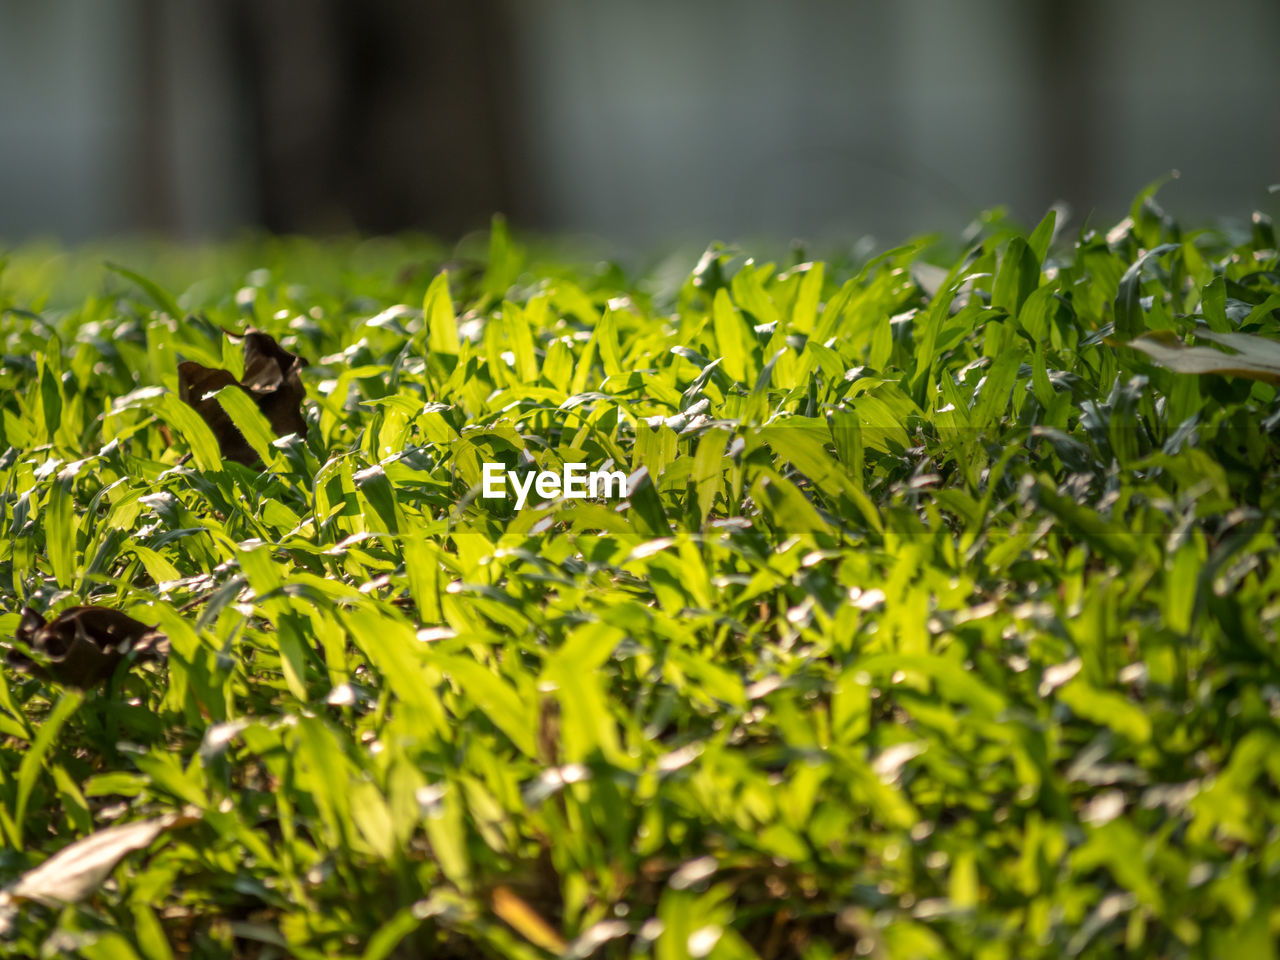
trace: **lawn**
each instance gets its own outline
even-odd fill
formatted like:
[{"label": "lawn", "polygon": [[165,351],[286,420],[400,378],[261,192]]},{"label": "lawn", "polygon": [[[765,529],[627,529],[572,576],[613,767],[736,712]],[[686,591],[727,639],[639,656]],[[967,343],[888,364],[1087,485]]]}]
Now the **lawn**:
[{"label": "lawn", "polygon": [[[965,234],[817,262],[799,247],[769,263],[724,246],[634,272],[511,240],[503,224],[455,249],[415,238],[342,242],[258,239],[206,250],[15,248],[0,275],[0,644],[8,645],[0,696],[0,952],[20,957],[607,958],[1272,957],[1280,925],[1280,565],[1280,270],[1271,220],[1201,230],[1180,226],[1146,190],[1120,224],[1062,226],[1052,212],[1029,232],[994,212]],[[521,476],[574,462],[629,475],[626,498],[484,497],[484,463]]]}]

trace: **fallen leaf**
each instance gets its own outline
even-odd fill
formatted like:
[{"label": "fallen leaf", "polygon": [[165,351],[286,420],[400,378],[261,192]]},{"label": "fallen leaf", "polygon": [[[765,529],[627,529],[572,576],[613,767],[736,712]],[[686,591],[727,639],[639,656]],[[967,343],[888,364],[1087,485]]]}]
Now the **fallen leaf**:
[{"label": "fallen leaf", "polygon": [[147,847],[162,833],[174,827],[186,825],[199,819],[198,813],[193,809],[141,821],[107,827],[67,846],[38,866],[24,874],[13,884],[3,891],[10,899],[31,901],[53,908],[84,899],[103,883],[126,854]]},{"label": "fallen leaf", "polygon": [[308,428],[301,408],[306,393],[301,381],[300,371],[307,361],[286,351],[269,335],[250,329],[245,335],[244,359],[245,373],[242,383],[255,397],[261,410],[279,436],[295,433],[304,437]]},{"label": "fallen leaf", "polygon": [[552,953],[563,953],[567,945],[558,932],[536,911],[523,899],[507,887],[498,885],[492,892],[492,907],[494,912],[530,942]]},{"label": "fallen leaf", "polygon": [[1210,340],[1238,351],[1234,354],[1203,346],[1188,346],[1171,331],[1153,331],[1138,337],[1125,344],[1146,354],[1158,365],[1177,372],[1195,374],[1216,374],[1238,376],[1280,385],[1280,343],[1274,340],[1244,333],[1219,333],[1207,330],[1197,330],[1195,335],[1199,338]]},{"label": "fallen leaf", "polygon": [[228,332],[228,337],[244,339],[244,378],[238,382],[228,370],[206,367],[193,361],[179,363],[179,397],[194,408],[214,433],[223,457],[252,467],[261,460],[212,393],[229,386],[241,389],[251,397],[278,436],[293,434],[306,436],[307,426],[302,410],[305,391],[299,374],[306,361],[282,348],[270,335],[251,328],[242,335]]},{"label": "fallen leaf", "polygon": [[24,609],[14,638],[39,657],[39,661],[19,650],[11,649],[5,659],[12,668],[86,690],[110,678],[117,665],[127,656],[143,659],[162,659],[169,654],[169,642],[161,632],[116,610],[98,606],[77,606],[63,611],[50,622],[29,607]]}]

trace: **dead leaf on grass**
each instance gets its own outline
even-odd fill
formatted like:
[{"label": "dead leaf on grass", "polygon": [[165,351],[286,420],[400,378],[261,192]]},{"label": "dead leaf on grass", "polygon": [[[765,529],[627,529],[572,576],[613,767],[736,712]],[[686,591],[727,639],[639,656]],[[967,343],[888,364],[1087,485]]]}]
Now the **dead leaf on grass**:
[{"label": "dead leaf on grass", "polygon": [[302,410],[305,391],[299,374],[306,361],[282,348],[271,335],[251,328],[243,335],[228,333],[229,338],[244,338],[244,378],[238,382],[228,370],[206,367],[193,361],[179,363],[179,397],[194,408],[211,429],[225,458],[250,466],[259,464],[259,457],[212,393],[229,386],[241,389],[251,397],[278,436],[294,434],[305,438],[307,426]]},{"label": "dead leaf on grass", "polygon": [[1280,341],[1245,333],[1220,333],[1199,328],[1194,335],[1198,338],[1213,341],[1237,352],[1229,353],[1208,346],[1189,346],[1171,331],[1154,331],[1146,333],[1124,344],[1145,353],[1158,365],[1179,373],[1228,375],[1242,377],[1280,385]]},{"label": "dead leaf on grass", "polygon": [[103,828],[65,847],[36,867],[28,871],[0,893],[0,908],[11,906],[14,902],[29,901],[54,909],[84,899],[100,887],[126,854],[149,846],[162,832],[195,822],[199,819],[198,811],[191,808],[155,818]]},{"label": "dead leaf on grass", "polygon": [[12,668],[87,690],[110,678],[117,665],[127,656],[157,660],[168,656],[169,643],[166,637],[153,627],[146,625],[119,611],[99,606],[78,606],[64,610],[50,622],[31,608],[25,608],[14,638],[38,656],[38,660],[18,649],[10,649],[6,661]]}]

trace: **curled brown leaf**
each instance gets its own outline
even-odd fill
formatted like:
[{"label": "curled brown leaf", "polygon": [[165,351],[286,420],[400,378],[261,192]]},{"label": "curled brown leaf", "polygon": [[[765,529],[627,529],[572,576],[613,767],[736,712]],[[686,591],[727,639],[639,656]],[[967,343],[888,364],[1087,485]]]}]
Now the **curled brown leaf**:
[{"label": "curled brown leaf", "polygon": [[20,650],[10,649],[6,660],[12,668],[83,689],[89,689],[110,678],[118,664],[127,657],[158,660],[168,656],[169,643],[166,637],[153,627],[146,625],[119,611],[99,606],[77,606],[63,611],[50,622],[31,608],[24,608],[15,636],[16,640],[38,656],[39,660]]},{"label": "curled brown leaf", "polygon": [[306,394],[299,374],[306,361],[282,348],[269,334],[251,328],[242,335],[228,332],[228,337],[244,339],[244,377],[238,381],[228,370],[206,367],[193,361],[179,363],[179,397],[192,406],[211,429],[225,458],[250,466],[258,465],[260,459],[218,401],[211,394],[225,387],[236,387],[251,397],[278,436],[294,434],[304,438],[308,429],[301,407]]}]

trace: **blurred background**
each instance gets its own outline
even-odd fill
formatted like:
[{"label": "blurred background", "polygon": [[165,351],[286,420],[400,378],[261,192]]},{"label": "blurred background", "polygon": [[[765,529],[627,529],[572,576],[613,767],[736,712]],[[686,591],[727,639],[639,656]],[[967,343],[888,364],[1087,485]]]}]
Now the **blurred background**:
[{"label": "blurred background", "polygon": [[1280,6],[1275,0],[1073,0],[896,0],[892,3],[825,0],[471,0],[406,2],[317,0],[10,0],[0,5],[0,240],[53,237],[68,242],[143,232],[185,239],[219,238],[249,227],[308,233],[418,229],[455,237],[504,210],[518,229],[592,236],[620,246],[759,237],[834,240],[870,233],[888,243],[920,230],[957,231],[982,209],[1002,204],[1030,224],[1058,199],[1071,204],[1074,220],[1118,218],[1137,189],[1174,168],[1182,173],[1160,196],[1181,218],[1241,217],[1276,204],[1266,187],[1280,180]]}]

